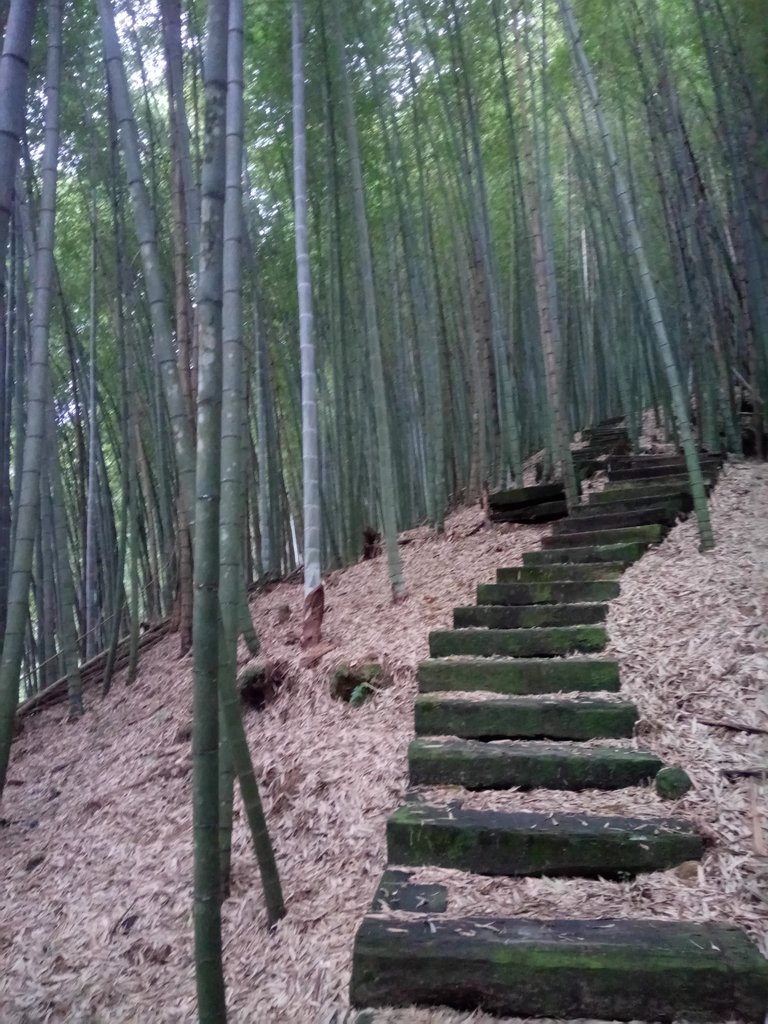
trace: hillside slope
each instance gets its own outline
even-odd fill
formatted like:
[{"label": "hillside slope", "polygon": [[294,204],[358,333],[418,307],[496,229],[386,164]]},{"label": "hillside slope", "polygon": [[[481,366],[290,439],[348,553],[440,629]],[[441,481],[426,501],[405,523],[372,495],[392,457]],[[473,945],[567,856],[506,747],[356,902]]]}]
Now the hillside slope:
[{"label": "hillside slope", "polygon": [[[283,583],[254,600],[251,611],[266,654],[289,662],[294,678],[263,713],[247,713],[247,725],[276,847],[289,913],[274,935],[266,932],[257,870],[240,820],[235,825],[232,898],[224,905],[225,951],[232,1022],[324,1024],[344,1022],[352,938],[384,864],[384,822],[405,790],[405,748],[412,734],[415,663],[425,654],[428,629],[449,625],[451,608],[472,601],[475,583],[490,580],[497,565],[514,563],[546,530],[535,527],[482,528],[478,510],[467,510],[450,519],[444,539],[414,530],[402,552],[410,596],[403,605],[391,606],[384,560],[360,564],[327,578],[325,636],[332,648],[315,668],[302,668],[298,643],[301,585]],[[175,637],[149,652],[131,690],[119,676],[106,703],[90,696],[88,715],[69,726],[60,707],[31,718],[15,745],[0,829],[0,856],[6,881],[0,894],[0,1020],[4,1022],[188,1022],[195,1019],[191,935],[190,746],[176,737],[192,709],[190,660],[177,660]],[[721,769],[767,763],[765,737],[706,726],[700,719],[766,723],[768,680],[768,466],[729,465],[711,503],[719,547],[708,556],[697,553],[694,523],[685,523],[626,573],[609,622],[613,653],[622,658],[624,687],[643,712],[642,741],[690,771],[696,788],[673,808],[694,819],[712,839],[712,848],[696,873],[675,871],[625,884],[584,882],[564,888],[553,880],[474,880],[473,907],[480,894],[491,912],[545,915],[611,914],[735,920],[768,948],[766,807],[763,794],[754,779],[728,780]],[[385,657],[395,684],[359,710],[329,699],[326,676],[339,661]],[[582,794],[580,806],[604,810],[618,799],[629,813],[635,798],[644,815],[655,813],[655,796],[630,791]],[[377,1020],[457,1023],[466,1016],[438,1010],[378,1014]],[[514,793],[519,806],[563,807],[568,793]],[[462,890],[457,886],[451,910],[461,911]],[[499,799],[499,794],[476,794],[471,801]]]}]

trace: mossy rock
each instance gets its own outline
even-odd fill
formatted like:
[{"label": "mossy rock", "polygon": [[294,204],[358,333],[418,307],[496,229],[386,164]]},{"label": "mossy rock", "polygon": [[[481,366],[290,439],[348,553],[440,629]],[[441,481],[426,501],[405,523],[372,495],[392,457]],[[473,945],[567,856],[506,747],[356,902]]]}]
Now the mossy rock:
[{"label": "mossy rock", "polygon": [[357,665],[341,664],[334,671],[331,677],[329,685],[331,697],[358,706],[362,704],[377,691],[385,687],[388,681],[383,665],[378,662],[366,662]]},{"label": "mossy rock", "polygon": [[237,677],[237,687],[241,701],[245,705],[256,710],[261,710],[274,699],[277,693],[287,680],[287,673],[285,665],[280,662],[269,662],[261,661],[244,667]]},{"label": "mossy rock", "polygon": [[684,796],[693,786],[691,778],[681,767],[667,767],[661,769],[655,776],[654,784],[657,795],[662,799],[675,800]]}]

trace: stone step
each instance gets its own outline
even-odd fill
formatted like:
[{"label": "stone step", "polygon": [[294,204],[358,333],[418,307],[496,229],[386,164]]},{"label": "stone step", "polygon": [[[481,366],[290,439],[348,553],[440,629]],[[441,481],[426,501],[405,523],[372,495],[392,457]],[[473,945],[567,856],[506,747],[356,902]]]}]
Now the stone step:
[{"label": "stone step", "polygon": [[670,506],[656,505],[630,511],[587,516],[581,515],[565,519],[553,525],[553,534],[558,536],[583,532],[591,532],[605,530],[624,529],[630,527],[654,524],[662,524],[669,527],[675,524],[676,513]]},{"label": "stone step", "polygon": [[629,436],[626,428],[620,425],[605,425],[585,429],[581,433],[582,440],[586,442],[621,441],[629,442]]},{"label": "stone step", "polygon": [[564,740],[579,740],[631,737],[639,717],[637,707],[630,702],[581,697],[569,698],[496,697],[477,700],[442,695],[422,694],[415,698],[415,730],[417,735],[440,735],[483,740],[499,739]]},{"label": "stone step", "polygon": [[487,657],[501,656],[524,657],[555,657],[579,651],[601,651],[607,644],[607,633],[604,627],[599,625],[587,625],[526,629],[461,629],[430,632],[429,637],[430,657],[437,658],[457,655]]},{"label": "stone step", "polygon": [[400,911],[422,913],[444,913],[447,907],[447,887],[439,884],[415,884],[410,881],[412,873],[400,870],[386,869],[377,887],[370,909],[375,913],[391,911]]},{"label": "stone step", "polygon": [[491,510],[499,510],[526,507],[547,502],[562,501],[566,498],[562,481],[553,483],[501,490],[489,494],[489,506]]},{"label": "stone step", "polygon": [[574,450],[571,453],[572,461],[574,466],[578,467],[583,464],[593,462],[606,457],[605,452],[599,448],[588,446],[583,448]]},{"label": "stone step", "polygon": [[563,518],[568,514],[566,502],[562,501],[548,502],[520,508],[502,508],[490,510],[490,517],[493,522],[500,523],[509,523],[528,524],[548,522]]},{"label": "stone step", "polygon": [[531,583],[591,581],[614,580],[619,578],[626,568],[622,562],[617,563],[554,565],[528,566],[528,565],[497,569],[496,574],[497,583]]},{"label": "stone step", "polygon": [[[653,467],[678,468],[681,472],[685,472],[687,467],[685,459],[683,455],[647,454],[625,456],[615,455],[609,457],[608,464],[611,469],[636,469],[644,466]],[[724,456],[716,454],[699,452],[699,456],[701,465],[710,465],[714,467],[721,467],[725,461]]]},{"label": "stone step", "polygon": [[[683,491],[690,492],[690,479],[687,473],[680,473],[661,477],[649,476],[643,476],[628,480],[608,482],[604,490],[613,494],[620,490],[625,490],[629,492],[644,493],[654,487],[676,487]],[[713,482],[711,476],[703,474],[705,488],[711,489]]]},{"label": "stone step", "polygon": [[620,584],[612,579],[581,582],[568,581],[562,582],[483,584],[477,587],[476,595],[477,605],[523,605],[546,604],[564,604],[580,602],[603,602],[618,596],[620,592]]},{"label": "stone step", "polygon": [[673,818],[645,819],[572,814],[473,810],[454,806],[434,807],[415,802],[404,804],[391,815],[387,824],[388,860],[390,864],[455,868],[483,875],[575,877],[625,879],[640,873],[667,869],[686,861],[701,859],[703,852],[702,839],[687,822]]},{"label": "stone step", "polygon": [[[663,507],[671,513],[677,514],[682,511],[684,505],[690,506],[690,497],[678,491],[678,490],[665,494],[645,496],[645,495],[626,497],[616,501],[602,499],[595,501],[597,495],[605,492],[593,492],[587,504],[580,505],[571,510],[570,517],[575,518],[587,518],[596,515],[630,513],[652,508]],[[612,492],[608,492],[609,499]]]},{"label": "stone step", "polygon": [[664,764],[655,754],[630,749],[590,746],[580,744],[500,741],[488,742],[456,737],[431,737],[412,740],[408,753],[411,786],[460,786],[468,790],[521,788],[530,789],[582,790],[587,789],[611,790],[650,783]]},{"label": "stone step", "polygon": [[647,543],[636,542],[632,543],[605,545],[594,545],[582,547],[563,547],[523,553],[523,560],[526,565],[556,564],[573,562],[578,563],[621,562],[629,564],[639,559],[648,547]]},{"label": "stone step", "polygon": [[[615,468],[611,467],[608,471],[608,481],[615,482],[673,478],[680,476],[687,476],[687,469],[684,461],[681,465],[653,465],[643,464],[629,467]],[[720,469],[720,463],[708,460],[701,462],[701,469],[705,477],[716,477]]]},{"label": "stone step", "polygon": [[768,963],[744,932],[728,925],[654,920],[546,920],[485,917],[455,918],[441,917],[426,926],[423,918],[364,917],[355,939],[350,997],[353,1006],[444,1006],[470,1013],[477,1009],[505,1017],[620,1021],[741,1020],[749,1024],[763,1024],[768,997]]},{"label": "stone step", "polygon": [[594,425],[591,429],[599,429],[622,426],[624,425],[626,418],[625,414],[618,414],[618,415],[607,417]]},{"label": "stone step", "polygon": [[[626,503],[641,499],[655,504],[659,499],[675,499],[679,502],[681,510],[689,513],[693,507],[690,489],[688,485],[669,484],[665,482],[652,485],[647,485],[641,490],[624,485],[610,485],[600,492],[595,492],[590,495],[588,506],[593,508],[607,504]],[[708,495],[712,488],[705,487],[705,491]]]},{"label": "stone step", "polygon": [[599,623],[604,621],[607,615],[607,605],[594,603],[576,604],[486,605],[454,608],[453,623],[455,629],[468,628],[508,629],[548,627]]},{"label": "stone step", "polygon": [[615,692],[620,689],[619,664],[613,659],[572,657],[565,659],[512,658],[504,659],[435,659],[420,662],[417,671],[418,690],[422,693],[447,692],[489,692],[511,695],[523,695],[598,691]]},{"label": "stone step", "polygon": [[660,543],[666,531],[661,524],[651,524],[626,527],[626,528],[579,532],[546,536],[541,541],[543,548],[547,549],[569,547],[587,547],[593,545],[620,544],[638,542],[649,544]]}]

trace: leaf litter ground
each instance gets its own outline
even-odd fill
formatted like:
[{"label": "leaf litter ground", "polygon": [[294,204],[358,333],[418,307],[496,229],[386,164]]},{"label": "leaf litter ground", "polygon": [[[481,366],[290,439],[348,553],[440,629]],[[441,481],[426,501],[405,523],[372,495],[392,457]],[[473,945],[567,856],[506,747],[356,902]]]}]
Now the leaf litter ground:
[{"label": "leaf litter ground", "polygon": [[[536,546],[544,527],[479,527],[483,518],[475,508],[454,515],[439,540],[423,529],[408,532],[402,554],[410,594],[404,604],[391,605],[384,559],[359,564],[326,579],[325,655],[315,667],[303,667],[299,640],[302,585],[283,583],[256,597],[251,607],[266,657],[286,661],[293,678],[263,712],[246,714],[248,732],[276,848],[289,914],[272,935],[266,931],[258,874],[239,812],[235,825],[232,895],[224,907],[225,953],[231,1022],[238,1024],[340,1024],[353,1019],[346,1002],[354,934],[385,864],[385,821],[407,790],[406,747],[413,734],[414,665],[427,654],[427,631],[450,626],[452,607],[474,602],[474,586]],[[190,1023],[195,1017],[191,930],[191,818],[189,745],[177,736],[192,713],[190,659],[178,660],[174,637],[147,653],[137,683],[129,690],[120,676],[107,702],[91,697],[84,719],[67,726],[61,706],[30,719],[14,746],[9,784],[1,811],[0,852],[5,879],[0,894],[0,1020],[3,1024]],[[610,793],[478,793],[439,789],[428,795],[464,799],[464,805],[690,817],[711,841],[703,862],[621,884],[581,880],[489,879],[424,868],[420,877],[448,883],[450,915],[621,916],[731,921],[744,926],[768,952],[768,866],[764,788],[754,778],[728,778],[723,770],[768,767],[767,736],[707,726],[704,720],[768,726],[768,466],[728,465],[711,501],[718,546],[712,554],[698,554],[694,521],[682,524],[626,573],[609,615],[610,654],[621,658],[623,691],[638,703],[642,716],[638,742],[690,771],[695,789],[676,804],[663,804],[645,787]],[[383,658],[394,683],[359,710],[330,699],[327,679],[337,663]],[[486,1024],[487,1015],[413,1009],[375,1013],[375,1024]]]}]

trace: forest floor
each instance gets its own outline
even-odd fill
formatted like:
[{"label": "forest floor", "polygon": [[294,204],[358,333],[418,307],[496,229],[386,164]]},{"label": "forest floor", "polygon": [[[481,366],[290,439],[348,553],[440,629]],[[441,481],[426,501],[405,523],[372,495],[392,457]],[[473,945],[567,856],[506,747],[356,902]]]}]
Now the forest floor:
[{"label": "forest floor", "polygon": [[[235,824],[232,896],[224,906],[225,960],[232,1023],[245,1024],[341,1024],[352,1019],[346,999],[354,934],[385,864],[385,821],[406,790],[406,747],[412,736],[416,663],[427,655],[427,631],[450,626],[452,607],[474,602],[474,587],[536,545],[546,527],[483,527],[478,508],[453,515],[441,539],[416,529],[401,549],[409,597],[392,606],[383,557],[328,576],[324,636],[330,649],[316,667],[303,667],[299,641],[302,586],[284,583],[254,597],[252,613],[266,656],[287,662],[292,678],[263,712],[246,712],[247,727],[282,876],[288,915],[273,934],[266,931],[259,877],[239,812]],[[191,661],[177,658],[178,640],[172,636],[144,655],[139,678],[130,689],[119,676],[107,701],[88,694],[88,713],[70,725],[60,705],[28,719],[13,749],[9,783],[0,813],[0,1021],[4,1024],[190,1024],[195,1018],[191,928],[191,815],[189,743],[176,736],[191,717]],[[682,524],[622,577],[622,595],[610,604],[610,654],[621,658],[623,692],[638,703],[642,717],[639,741],[690,772],[695,789],[675,805],[662,804],[647,787],[614,792],[473,794],[470,804],[586,811],[678,815],[692,819],[711,841],[703,862],[621,884],[587,880],[487,879],[431,870],[423,875],[449,881],[449,912],[541,916],[628,916],[730,921],[745,927],[768,953],[768,815],[764,791],[754,779],[729,779],[722,770],[768,765],[767,736],[706,725],[705,721],[768,724],[768,466],[728,464],[711,502],[718,547],[706,556],[698,553],[694,520]],[[394,684],[359,709],[329,698],[328,676],[340,662],[385,658]],[[480,1024],[492,1018],[442,1010],[380,1011],[375,1024]]]}]

